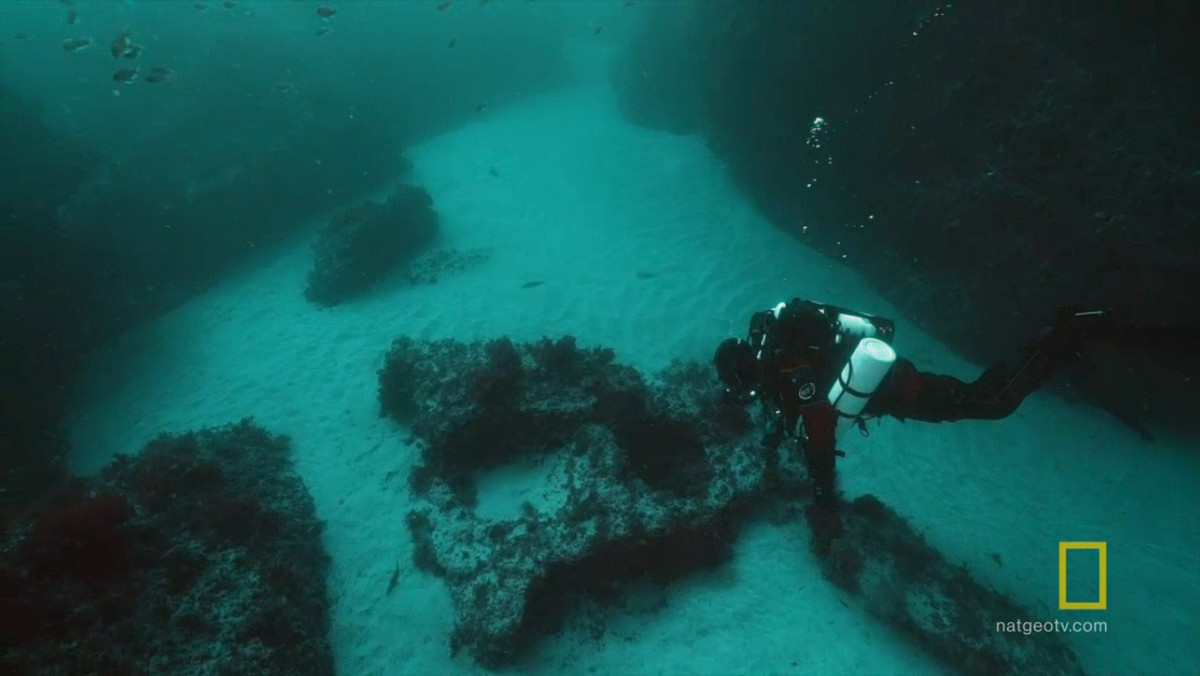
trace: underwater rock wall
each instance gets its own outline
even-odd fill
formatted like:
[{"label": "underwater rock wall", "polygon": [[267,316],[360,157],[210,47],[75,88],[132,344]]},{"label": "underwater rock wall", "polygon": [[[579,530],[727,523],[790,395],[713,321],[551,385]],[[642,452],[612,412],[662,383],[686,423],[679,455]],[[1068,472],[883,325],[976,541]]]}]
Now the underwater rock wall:
[{"label": "underwater rock wall", "polygon": [[[316,104],[297,93],[289,105],[270,100],[226,111],[207,110],[160,133],[132,143],[85,182],[59,210],[58,229],[76,275],[90,280],[99,291],[86,319],[105,335],[112,335],[177,306],[230,273],[270,251],[312,221],[316,215],[360,199],[387,184],[408,167],[395,140],[383,136],[384,121],[369,115],[317,117],[303,107]],[[214,139],[214,129],[223,127],[227,132]]]},{"label": "underwater rock wall", "polygon": [[[1190,290],[1200,286],[1200,172],[1200,119],[1196,88],[1200,7],[1183,1],[1137,5],[1061,7],[1052,3],[784,2],[707,2],[703,33],[682,55],[668,41],[655,51],[635,40],[631,53],[653,61],[643,70],[684,69],[686,81],[705,78],[692,129],[702,130],[735,179],[777,225],[865,275],[895,305],[964,355],[984,363],[1006,356],[1049,322],[1059,304],[1112,308],[1131,322],[1200,324],[1200,303]],[[1195,429],[1200,416],[1199,360],[1092,350],[1076,374],[1077,388],[1127,422],[1144,415],[1160,424]],[[634,123],[655,117],[657,84],[616,69],[623,109]]]},{"label": "underwater rock wall", "polygon": [[97,161],[94,150],[81,140],[58,132],[42,123],[40,108],[21,99],[0,80],[0,156],[5,157],[5,171],[0,172],[0,195],[3,199],[5,223],[0,229],[0,251],[5,252],[0,270],[0,314],[4,339],[0,341],[0,373],[5,385],[0,391],[0,428],[5,431],[0,443],[0,510],[13,509],[63,477],[67,442],[57,428],[64,409],[63,387],[90,341],[88,327],[78,320],[82,308],[91,298],[92,290],[64,264],[64,249],[55,231],[56,210],[85,180]]},{"label": "underwater rock wall", "polygon": [[394,178],[407,165],[392,143],[382,140],[377,118],[364,114],[355,120],[313,117],[303,108],[289,108],[274,99],[233,108],[216,98],[203,102],[190,117],[148,136],[129,140],[118,157],[102,156],[83,140],[56,131],[43,122],[41,110],[0,84],[1,148],[9,162],[0,184],[7,224],[0,230],[6,255],[0,292],[5,338],[0,344],[5,383],[0,419],[11,434],[3,440],[0,506],[13,510],[62,479],[68,448],[60,430],[68,384],[82,355],[124,330],[176,306],[300,228],[319,212]]}]

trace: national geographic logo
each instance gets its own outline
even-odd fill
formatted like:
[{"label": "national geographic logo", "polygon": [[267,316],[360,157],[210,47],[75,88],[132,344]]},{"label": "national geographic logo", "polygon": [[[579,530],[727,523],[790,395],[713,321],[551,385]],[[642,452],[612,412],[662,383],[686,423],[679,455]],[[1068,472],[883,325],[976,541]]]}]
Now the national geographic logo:
[{"label": "national geographic logo", "polygon": [[[1059,542],[1059,609],[1068,610],[1106,610],[1107,542]],[[1098,554],[1098,599],[1094,601],[1069,601],[1067,593],[1068,566],[1067,562],[1069,550],[1096,550]]]}]

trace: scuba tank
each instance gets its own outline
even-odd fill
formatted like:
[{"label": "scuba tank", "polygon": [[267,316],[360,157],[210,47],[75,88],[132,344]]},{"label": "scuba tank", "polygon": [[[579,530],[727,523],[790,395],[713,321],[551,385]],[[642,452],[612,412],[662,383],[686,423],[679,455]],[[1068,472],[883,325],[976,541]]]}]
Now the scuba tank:
[{"label": "scuba tank", "polygon": [[830,389],[828,396],[830,402],[838,412],[838,418],[835,439],[840,440],[846,431],[861,421],[861,414],[873,394],[892,367],[897,357],[893,348],[887,343],[877,338],[870,337],[860,340],[857,346]]}]

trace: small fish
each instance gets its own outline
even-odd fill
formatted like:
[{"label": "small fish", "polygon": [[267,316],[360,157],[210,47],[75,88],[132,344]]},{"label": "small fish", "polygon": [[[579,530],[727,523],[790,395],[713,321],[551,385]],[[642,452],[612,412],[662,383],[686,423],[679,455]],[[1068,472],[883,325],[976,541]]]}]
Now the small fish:
[{"label": "small fish", "polygon": [[593,35],[598,35],[602,32],[603,28],[602,26],[596,26],[593,30]]},{"label": "small fish", "polygon": [[290,82],[281,82],[276,85],[276,92],[281,93],[294,93],[296,90],[294,84]]},{"label": "small fish", "polygon": [[458,37],[452,37],[449,42],[447,46],[449,48],[454,48],[458,41]]},{"label": "small fish", "polygon": [[68,10],[66,20],[68,24],[72,25],[76,23],[78,19],[78,15],[76,10],[73,7]]},{"label": "small fish", "polygon": [[479,103],[475,108],[475,112],[478,113],[482,113],[487,108],[487,104],[485,103]]},{"label": "small fish", "polygon": [[86,38],[74,38],[65,40],[62,44],[62,50],[69,52],[76,52],[91,46],[93,40]]},{"label": "small fish", "polygon": [[332,31],[332,26],[322,26],[318,28],[315,32],[315,36],[322,36],[326,35]]},{"label": "small fish", "polygon": [[499,172],[497,171],[495,167],[490,167],[489,170],[489,174],[494,178],[499,178],[500,176]]},{"label": "small fish", "polygon": [[388,586],[387,594],[390,595],[394,590],[398,584],[400,573],[400,568],[398,563],[397,563]]},{"label": "small fish", "polygon": [[317,7],[316,12],[319,18],[324,19],[329,19],[337,15],[337,10],[334,8],[321,6],[323,7]]},{"label": "small fish", "polygon": [[624,3],[624,7],[630,7],[634,5],[633,0],[626,0]]},{"label": "small fish", "polygon": [[998,553],[994,552],[989,555],[995,563],[1003,568],[1003,561],[1001,555]]},{"label": "small fish", "polygon": [[443,11],[449,8],[452,4],[452,0],[445,0],[436,6],[439,11]]},{"label": "small fish", "polygon": [[223,0],[222,6],[226,9],[234,9],[236,6],[236,0]]},{"label": "small fish", "polygon": [[638,271],[636,274],[636,278],[639,280],[647,280],[656,278],[660,276],[660,274],[656,272]]},{"label": "small fish", "polygon": [[134,43],[130,42],[127,47],[123,55],[125,58],[130,60],[138,58],[142,50],[142,46]]},{"label": "small fish", "polygon": [[535,288],[544,284],[544,281],[531,281],[523,284],[521,288],[528,289]]},{"label": "small fish", "polygon": [[150,73],[144,78],[144,81],[150,84],[160,83],[169,81],[173,78],[175,73],[171,69],[159,66],[151,67]]},{"label": "small fish", "polygon": [[194,3],[194,7],[198,12],[203,12],[207,11],[208,7],[207,3],[199,1]]},{"label": "small fish", "polygon": [[129,45],[131,36],[127,30],[122,29],[114,39],[110,42],[110,52],[114,58],[120,58],[125,52]]},{"label": "small fish", "polygon": [[137,79],[138,75],[138,67],[133,68],[126,68],[120,69],[113,74],[112,79],[114,82],[129,83]]},{"label": "small fish", "polygon": [[31,40],[31,36],[25,33],[17,33],[13,35],[13,40],[23,41]]}]

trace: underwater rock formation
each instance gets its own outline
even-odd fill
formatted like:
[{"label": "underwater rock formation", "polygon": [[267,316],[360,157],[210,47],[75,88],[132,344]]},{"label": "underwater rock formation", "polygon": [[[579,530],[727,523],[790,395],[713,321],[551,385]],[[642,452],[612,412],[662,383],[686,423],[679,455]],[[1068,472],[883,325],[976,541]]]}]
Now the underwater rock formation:
[{"label": "underwater rock formation", "polygon": [[423,247],[435,238],[438,227],[437,215],[432,208],[432,199],[423,188],[405,185],[399,188],[382,204],[370,201],[337,214],[321,232],[313,246],[314,264],[309,276],[305,295],[310,301],[327,306],[335,305],[368,288],[397,266],[415,257]]},{"label": "underwater rock formation", "polygon": [[[769,509],[779,513],[808,496],[803,470],[779,457],[778,441],[762,441],[747,410],[719,403],[714,375],[704,365],[675,363],[650,382],[606,349],[579,349],[571,337],[518,345],[506,339],[468,344],[450,340],[423,343],[404,337],[395,341],[379,374],[381,413],[407,426],[420,442],[421,459],[410,476],[410,488],[424,503],[407,516],[417,567],[446,581],[456,607],[456,627],[449,640],[452,653],[465,649],[481,664],[492,669],[511,665],[539,634],[555,632],[585,601],[616,602],[623,596],[623,583],[644,579],[663,585],[696,571],[725,563],[741,526]],[[847,508],[848,525],[823,568],[829,580],[861,598],[871,613],[964,674],[993,674],[995,665],[1010,665],[1019,673],[1076,675],[1080,672],[1069,649],[1054,635],[1014,636],[991,632],[989,613],[1004,611],[1003,617],[1023,616],[1015,604],[948,564],[899,518],[872,498],[861,498]],[[554,464],[539,504],[523,503],[521,515],[507,520],[479,516],[475,476],[485,469],[533,461]]]},{"label": "underwater rock formation", "polygon": [[236,425],[155,439],[139,455],[118,457],[94,480],[78,482],[39,511],[9,525],[0,559],[3,614],[16,630],[0,659],[7,673],[166,673],[334,673],[328,639],[328,603],[324,584],[328,565],[311,497],[291,468],[289,442],[245,420]]},{"label": "underwater rock formation", "polygon": [[872,495],[863,496],[845,505],[843,517],[846,535],[836,540],[829,556],[821,561],[825,576],[841,589],[863,598],[867,611],[963,674],[1083,675],[1077,656],[1062,641],[1040,637],[1025,641],[995,630],[995,623],[1010,618],[1031,616],[1029,611],[975,580],[965,567],[953,565],[929,545],[902,518]]}]

